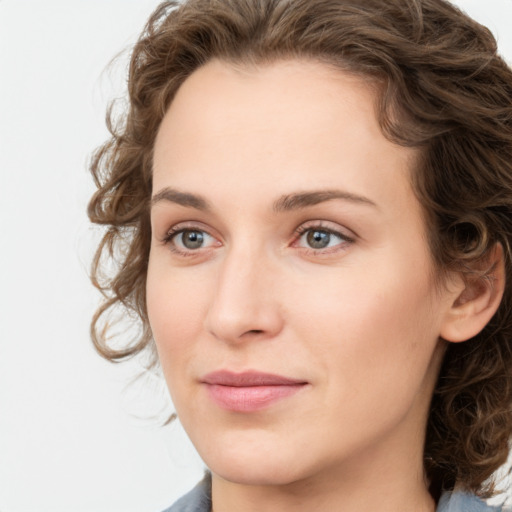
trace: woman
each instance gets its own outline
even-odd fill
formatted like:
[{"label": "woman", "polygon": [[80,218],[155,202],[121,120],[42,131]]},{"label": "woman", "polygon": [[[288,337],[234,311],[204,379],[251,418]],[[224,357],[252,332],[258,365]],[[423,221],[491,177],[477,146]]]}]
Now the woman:
[{"label": "woman", "polygon": [[[91,221],[109,226],[96,257],[93,275],[98,277],[106,254],[117,257],[117,275],[99,283],[107,298],[93,321],[93,339],[101,355],[116,361],[154,347],[181,422],[210,471],[203,482],[169,511],[321,510],[438,511],[492,510],[480,499],[493,494],[492,474],[507,458],[512,422],[511,330],[512,144],[512,72],[496,54],[496,44],[489,31],[441,0],[190,0],[163,3],[152,16],[132,54],[129,81],[130,104],[125,121],[112,130],[112,139],[99,150],[91,168],[99,188],[88,207]],[[141,319],[141,335],[123,349],[109,347],[101,319],[120,303]]]}]

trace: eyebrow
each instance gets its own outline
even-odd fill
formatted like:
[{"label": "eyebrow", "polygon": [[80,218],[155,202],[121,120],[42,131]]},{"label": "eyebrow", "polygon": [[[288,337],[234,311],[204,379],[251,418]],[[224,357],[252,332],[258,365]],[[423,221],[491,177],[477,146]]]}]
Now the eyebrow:
[{"label": "eyebrow", "polygon": [[301,209],[335,199],[339,199],[358,204],[372,206],[377,208],[377,204],[371,200],[363,196],[340,190],[320,190],[300,193],[296,193],[282,196],[274,203],[273,208],[274,212],[281,212]]},{"label": "eyebrow", "polygon": [[201,196],[176,190],[166,186],[153,196],[151,200],[151,207],[162,201],[166,201],[186,207],[192,208],[203,211],[210,211],[211,208],[208,202]]},{"label": "eyebrow", "polygon": [[[376,203],[366,197],[340,190],[321,190],[296,193],[283,195],[274,202],[273,207],[273,211],[277,213],[302,209],[335,199],[339,199],[359,204],[377,207]],[[210,205],[206,199],[199,195],[179,191],[169,187],[165,187],[153,196],[151,200],[151,207],[162,201],[166,201],[186,207],[208,212],[211,211]]]}]

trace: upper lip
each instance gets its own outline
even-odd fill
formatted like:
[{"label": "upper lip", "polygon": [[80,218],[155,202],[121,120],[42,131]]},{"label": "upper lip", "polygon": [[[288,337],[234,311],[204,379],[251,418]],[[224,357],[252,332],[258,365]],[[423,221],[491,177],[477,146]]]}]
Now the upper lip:
[{"label": "upper lip", "polygon": [[306,384],[304,380],[290,378],[279,375],[256,371],[252,370],[239,373],[226,370],[220,370],[209,373],[202,378],[202,382],[208,384],[238,387],[263,386],[291,385]]}]

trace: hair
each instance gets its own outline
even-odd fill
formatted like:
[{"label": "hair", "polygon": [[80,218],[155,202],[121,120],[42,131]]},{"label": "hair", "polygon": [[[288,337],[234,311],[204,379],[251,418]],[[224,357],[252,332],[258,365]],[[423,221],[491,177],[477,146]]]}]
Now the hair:
[{"label": "hair", "polygon": [[[482,332],[467,342],[448,345],[432,401],[424,452],[425,471],[435,497],[457,484],[486,498],[494,492],[491,474],[507,460],[512,423],[512,71],[497,53],[496,42],[490,31],[444,0],[235,0],[188,0],[164,2],[153,12],[132,52],[128,80],[128,107],[122,118],[115,118],[110,109],[106,119],[112,136],[92,157],[91,171],[98,188],[87,207],[91,221],[107,227],[92,264],[92,280],[105,296],[91,323],[92,341],[102,357],[118,362],[148,349],[158,365],[147,314],[145,288],[150,242],[149,204],[152,186],[152,150],[159,126],[180,85],[198,68],[214,58],[235,64],[263,65],[285,59],[314,59],[379,84],[378,117],[383,134],[393,143],[420,149],[421,159],[412,174],[413,188],[425,212],[430,247],[436,270],[460,272],[467,279],[493,279],[485,263],[498,243],[504,251],[506,279],[505,293],[497,312]],[[114,348],[109,332],[114,322],[107,320],[119,306],[139,323],[135,337]]]}]

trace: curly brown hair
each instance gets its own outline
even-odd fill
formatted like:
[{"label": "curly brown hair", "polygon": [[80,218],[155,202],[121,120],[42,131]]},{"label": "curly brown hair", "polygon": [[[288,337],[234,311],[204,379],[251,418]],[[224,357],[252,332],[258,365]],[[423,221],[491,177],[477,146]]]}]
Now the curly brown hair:
[{"label": "curly brown hair", "polygon": [[[279,59],[312,58],[361,75],[380,84],[379,121],[385,137],[398,144],[420,148],[423,156],[411,179],[427,219],[431,253],[438,269],[462,272],[468,278],[475,278],[475,270],[498,242],[504,248],[506,280],[504,297],[495,316],[480,334],[464,343],[449,344],[434,394],[426,434],[425,467],[434,497],[457,483],[486,497],[494,491],[489,477],[507,458],[512,421],[512,71],[497,54],[496,41],[488,30],[443,0],[205,0],[165,1],[153,13],[132,52],[128,83],[130,105],[122,119],[108,123],[112,136],[95,154],[90,168],[98,188],[87,209],[91,221],[108,227],[93,261],[92,280],[106,298],[92,319],[92,339],[101,356],[117,362],[149,348],[157,364],[146,308],[145,286],[150,242],[149,203],[152,186],[152,151],[158,127],[180,85],[203,64],[214,58],[241,64],[265,64]],[[119,306],[139,322],[136,336],[117,348],[111,344],[109,316]],[[104,270],[112,258],[114,262],[114,276]],[[489,277],[482,271],[476,278]]]}]

